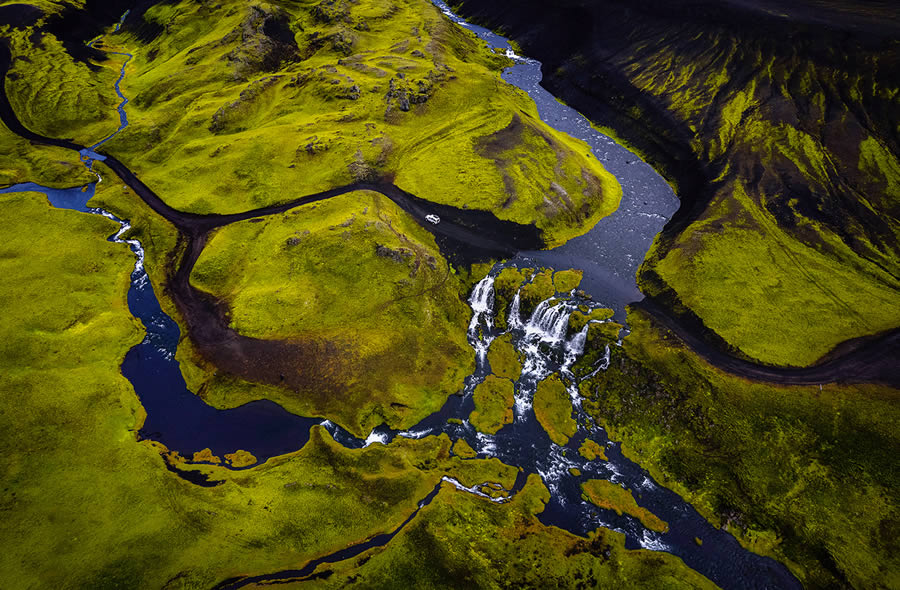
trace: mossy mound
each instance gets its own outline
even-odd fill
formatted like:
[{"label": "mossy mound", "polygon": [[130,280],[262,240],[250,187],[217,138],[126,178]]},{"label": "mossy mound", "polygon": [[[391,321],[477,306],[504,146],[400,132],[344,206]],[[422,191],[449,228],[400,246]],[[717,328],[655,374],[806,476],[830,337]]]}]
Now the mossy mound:
[{"label": "mossy mound", "polygon": [[624,513],[635,517],[648,529],[663,533],[668,531],[668,524],[648,510],[639,506],[636,501],[632,492],[625,489],[621,486],[605,480],[591,480],[582,484],[583,498],[601,508],[613,510],[620,515]]},{"label": "mossy mound", "polygon": [[[579,331],[587,324],[592,321],[600,322],[608,319],[613,316],[613,310],[606,308],[589,309],[585,307],[577,310],[572,313],[569,319],[569,331]],[[599,329],[605,332],[612,332],[612,328]],[[618,323],[613,325],[621,327]]]},{"label": "mossy mound", "polygon": [[582,538],[553,527],[545,527],[536,520],[550,494],[536,475],[532,475],[521,492],[509,503],[498,505],[487,500],[453,490],[442,490],[432,503],[385,548],[368,553],[362,559],[345,561],[329,566],[333,574],[316,582],[326,588],[343,588],[352,583],[368,587],[408,586],[419,588],[446,588],[449,580],[463,580],[462,586],[478,588],[510,587],[533,588],[562,588],[579,587],[578,581],[590,580],[590,586],[654,588],[715,588],[712,583],[683,564],[680,559],[666,553],[624,549],[624,535],[602,528]]},{"label": "mossy mound", "polygon": [[577,424],[572,415],[572,403],[568,391],[558,375],[552,375],[546,379],[540,382],[534,395],[533,406],[536,417],[553,442],[561,446],[567,444],[569,438],[577,432]]},{"label": "mossy mound", "polygon": [[579,449],[579,454],[589,461],[593,461],[598,458],[603,461],[608,461],[604,448],[594,441],[586,438]]},{"label": "mossy mound", "polygon": [[[191,277],[192,283],[229,305],[231,325],[243,335],[269,339],[311,338],[335,343],[337,354],[325,362],[332,363],[344,389],[338,397],[314,392],[281,392],[276,399],[287,407],[311,415],[327,416],[362,436],[382,422],[398,428],[410,426],[442,405],[447,396],[460,388],[474,361],[464,333],[470,311],[457,294],[465,289],[456,275],[452,274],[429,233],[420,227],[392,202],[378,193],[358,192],[302,207],[280,216],[237,223],[217,230],[199,259]],[[210,375],[206,376],[205,396],[218,404],[236,405],[248,399],[237,384]]]},{"label": "mossy mound", "polygon": [[[541,123],[533,101],[498,76],[509,59],[486,48],[472,33],[455,25],[427,0],[409,0],[388,6],[373,0],[341,3],[256,4],[227,0],[214,6],[188,1],[155,4],[142,14],[146,27],[160,34],[146,36],[133,26],[103,37],[101,49],[134,54],[121,88],[128,98],[129,127],[105,146],[174,207],[195,212],[235,212],[343,185],[355,180],[391,179],[404,189],[423,198],[455,206],[492,210],[503,219],[540,226],[551,245],[582,233],[617,207],[622,190],[584,144]],[[110,54],[106,62],[75,61],[50,31],[27,28],[10,32],[15,63],[8,89],[13,106],[27,127],[50,137],[72,137],[88,146],[117,127],[113,85],[124,58]]]},{"label": "mossy mound", "polygon": [[522,367],[522,363],[519,352],[513,347],[511,334],[505,334],[492,342],[488,351],[487,359],[492,371],[494,375],[514,381],[518,379],[521,373]]},{"label": "mossy mound", "polygon": [[473,393],[475,408],[470,415],[469,421],[477,430],[486,434],[494,434],[505,425],[513,422],[514,387],[513,382],[491,375],[476,387]]},{"label": "mossy mound", "polygon": [[554,287],[558,293],[568,293],[577,288],[580,284],[583,277],[583,271],[572,269],[567,270],[561,270],[554,273],[553,278]]},{"label": "mossy mound", "polygon": [[463,439],[458,439],[453,445],[452,449],[454,454],[460,457],[465,459],[472,458],[477,456],[477,452]]}]

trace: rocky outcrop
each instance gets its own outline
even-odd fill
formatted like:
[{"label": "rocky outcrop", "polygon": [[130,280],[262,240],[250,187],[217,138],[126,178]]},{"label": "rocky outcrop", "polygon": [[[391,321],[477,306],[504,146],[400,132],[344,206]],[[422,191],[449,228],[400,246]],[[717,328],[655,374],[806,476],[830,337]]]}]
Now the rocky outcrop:
[{"label": "rocky outcrop", "polygon": [[228,35],[238,39],[240,44],[225,57],[233,66],[235,79],[246,79],[256,73],[277,71],[286,62],[292,61],[298,58],[299,50],[292,31],[287,13],[279,9],[268,10],[257,6],[251,6],[246,17],[240,26]]}]

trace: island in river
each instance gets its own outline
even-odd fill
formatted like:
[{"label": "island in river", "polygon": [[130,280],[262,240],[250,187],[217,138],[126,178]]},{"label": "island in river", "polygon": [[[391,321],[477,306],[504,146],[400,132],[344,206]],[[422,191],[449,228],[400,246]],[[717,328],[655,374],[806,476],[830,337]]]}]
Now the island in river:
[{"label": "island in river", "polygon": [[[9,55],[4,82],[2,183],[38,183],[5,195],[3,370],[4,520],[8,525],[3,587],[237,587],[274,581],[337,586],[626,586],[745,587],[764,579],[769,586],[895,586],[896,462],[896,343],[888,338],[865,350],[863,370],[843,373],[847,351],[833,352],[834,373],[812,371],[822,383],[792,387],[758,383],[694,350],[705,347],[783,380],[786,365],[810,365],[840,341],[896,327],[895,240],[866,231],[853,253],[881,247],[878,268],[856,281],[860,322],[822,323],[842,336],[821,336],[818,322],[802,347],[789,329],[768,348],[758,333],[723,329],[705,305],[728,306],[725,295],[684,296],[676,306],[654,277],[703,292],[705,272],[725,250],[698,239],[691,266],[665,253],[699,229],[685,221],[690,188],[661,163],[684,202],[642,269],[642,287],[655,298],[627,313],[578,272],[555,272],[510,255],[570,243],[635,198],[603,152],[557,129],[529,95],[504,81],[506,68],[526,61],[513,50],[489,48],[443,6],[412,0],[404,2],[212,3],[2,3],[0,25]],[[158,358],[184,379],[176,394],[219,414],[268,408],[310,420],[286,452],[265,453],[249,420],[237,422],[244,448],[232,448],[195,426],[184,444],[149,426],[158,415],[122,362],[145,339],[151,349],[154,322],[174,319]],[[122,244],[106,241],[118,222],[101,216],[53,209],[37,190],[87,185],[88,204],[130,221],[128,233],[147,273],[131,275],[134,257]],[[835,245],[820,266],[804,264],[810,281],[827,283],[837,301],[847,301],[846,280],[828,270],[851,254]],[[151,283],[162,315],[141,316],[129,292]],[[879,136],[875,165],[894,186],[892,139]],[[645,128],[602,117],[656,164],[653,151],[630,137]],[[718,234],[742,243],[749,226],[719,220]],[[791,296],[777,290],[767,305],[792,314]],[[765,244],[795,247],[772,228]],[[750,207],[735,187],[723,203]]]}]

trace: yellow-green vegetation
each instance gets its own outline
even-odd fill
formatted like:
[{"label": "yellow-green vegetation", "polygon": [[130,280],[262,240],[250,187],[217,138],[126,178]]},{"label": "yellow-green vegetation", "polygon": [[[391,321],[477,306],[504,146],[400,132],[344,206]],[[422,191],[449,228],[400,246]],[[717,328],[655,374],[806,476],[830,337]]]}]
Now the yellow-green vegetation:
[{"label": "yellow-green vegetation", "polygon": [[112,55],[105,63],[88,64],[74,60],[56,37],[48,33],[39,35],[36,42],[29,29],[13,30],[3,36],[9,40],[13,58],[13,64],[6,79],[6,93],[17,117],[25,127],[34,132],[49,137],[73,139],[83,145],[92,145],[116,130],[120,124],[116,106],[120,101],[114,89],[114,84],[120,73],[125,56]]},{"label": "yellow-green vegetation", "polygon": [[486,434],[495,434],[505,425],[513,422],[514,386],[512,381],[489,374],[475,389],[473,393],[475,408],[469,416],[469,421],[477,430]]},{"label": "yellow-green vegetation", "polygon": [[[5,532],[17,542],[6,546],[0,558],[0,587],[19,588],[23,580],[40,587],[101,587],[160,588],[176,577],[189,587],[210,587],[231,575],[283,570],[399,525],[445,474],[471,485],[493,481],[509,489],[517,471],[494,460],[462,460],[449,456],[451,441],[444,436],[348,450],[335,443],[323,428],[314,426],[309,444],[299,451],[239,472],[215,465],[180,466],[202,472],[223,483],[211,489],[192,485],[166,470],[157,444],[136,441],[135,433],[143,421],[143,410],[118,366],[126,351],[141,339],[141,328],[127,311],[125,298],[133,257],[127,247],[105,240],[116,226],[101,216],[51,209],[41,194],[4,195],[2,202],[7,217],[0,255],[0,272],[16,289],[4,291],[0,328],[3,410],[0,414],[0,465],[5,489],[2,507]],[[246,466],[253,457],[240,451],[224,458],[236,466]],[[53,234],[55,248],[35,238],[37,231]]]},{"label": "yellow-green vegetation", "polygon": [[490,346],[488,352],[487,359],[493,374],[499,377],[511,380],[517,380],[521,374],[522,364],[519,353],[513,344],[511,334],[504,334],[493,341]]},{"label": "yellow-green vegetation", "polygon": [[568,293],[579,286],[583,277],[583,271],[571,269],[554,272],[553,283],[555,288],[558,293]]},{"label": "yellow-green vegetation", "polygon": [[[362,437],[383,421],[395,428],[407,428],[441,407],[448,395],[456,392],[472,369],[473,357],[464,332],[470,311],[457,295],[468,287],[448,268],[431,235],[391,201],[378,193],[356,192],[295,209],[282,215],[240,222],[217,230],[199,259],[191,277],[193,284],[229,304],[231,325],[243,335],[269,339],[306,338],[333,343],[337,351],[327,359],[344,388],[339,396],[306,395],[317,392],[274,392],[274,400],[299,413],[329,417]],[[207,399],[229,406],[245,402],[254,390],[243,391],[228,379],[217,379],[210,370],[204,388]]]},{"label": "yellow-green vegetation", "polygon": [[596,442],[590,439],[585,439],[585,440],[579,449],[579,454],[589,461],[593,461],[598,458],[603,461],[609,461],[605,453],[605,449]]},{"label": "yellow-green vegetation", "polygon": [[571,314],[569,320],[569,329],[573,331],[579,331],[587,324],[592,321],[600,322],[609,319],[613,316],[613,310],[605,308],[588,309],[586,307],[578,309]]},{"label": "yellow-green vegetation", "polygon": [[663,533],[668,532],[668,524],[648,510],[639,506],[636,501],[632,492],[621,486],[605,480],[591,480],[582,484],[583,495],[584,499],[603,509],[614,510],[618,515],[627,514],[638,519],[645,528]]},{"label": "yellow-green vegetation", "polygon": [[[584,145],[540,122],[533,102],[522,92],[503,82],[498,73],[509,60],[491,51],[471,33],[454,25],[427,0],[406,0],[386,5],[370,0],[323,5],[318,2],[254,6],[230,0],[213,7],[185,1],[149,8],[144,19],[165,26],[165,32],[146,45],[125,32],[105,38],[110,47],[123,48],[136,56],[121,87],[129,98],[130,126],[106,146],[175,207],[198,212],[232,212],[338,186],[356,180],[391,177],[401,187],[424,198],[462,207],[491,209],[504,219],[539,225],[550,243],[558,243],[586,230],[617,207],[622,190]],[[12,90],[17,107],[36,94],[44,80],[37,70],[39,60],[68,65],[71,60],[56,60],[58,42],[47,34],[48,49]],[[63,112],[57,121],[49,109],[37,132],[75,128],[77,122]],[[112,93],[112,85],[83,73],[65,71],[66,78]],[[88,93],[81,99],[113,118],[116,111]],[[15,48],[18,55],[38,54],[23,33]]]},{"label": "yellow-green vegetation", "polygon": [[556,293],[556,289],[553,283],[553,271],[550,269],[540,269],[532,275],[530,282],[522,286],[520,293],[521,309],[524,314],[530,314],[539,303],[551,297]]},{"label": "yellow-green vegetation", "polygon": [[706,209],[686,228],[657,242],[640,274],[643,290],[694,312],[707,326],[747,356],[769,364],[808,366],[842,341],[897,327],[900,302],[900,223],[894,213],[900,198],[900,160],[893,146],[897,123],[883,114],[897,111],[898,86],[884,73],[894,51],[825,43],[812,52],[797,52],[793,44],[781,45],[712,26],[697,35],[689,47],[674,37],[620,52],[628,61],[619,64],[633,87],[657,100],[667,118],[692,139],[688,147],[704,175]]},{"label": "yellow-green vegetation", "polygon": [[567,588],[594,587],[679,589],[684,588],[716,588],[709,580],[685,566],[680,559],[667,553],[624,549],[624,535],[600,528],[585,538],[576,537],[558,528],[541,526],[535,515],[541,512],[550,494],[536,475],[531,475],[523,490],[509,503],[500,505],[462,492],[442,493],[385,547],[368,551],[359,558],[326,566],[333,572],[330,576],[310,582],[297,582],[286,587],[307,587],[342,588],[356,586],[364,588],[404,587],[430,588]]},{"label": "yellow-green vegetation", "polygon": [[234,453],[226,454],[225,453],[224,458],[231,466],[238,468],[248,467],[257,463],[256,457],[252,454],[243,450],[239,450]]},{"label": "yellow-green vegetation", "polygon": [[845,244],[811,222],[806,227],[820,236],[821,241],[817,248],[794,239],[778,225],[774,217],[746,194],[744,185],[736,183],[710,205],[706,216],[686,229],[653,268],[666,283],[679,294],[681,302],[702,318],[706,325],[750,357],[772,364],[805,366],[813,363],[842,341],[896,327],[898,321],[896,311],[900,306],[900,282],[876,264],[856,257]]},{"label": "yellow-green vegetation", "polygon": [[470,458],[477,456],[477,452],[463,439],[458,439],[453,445],[452,449],[454,454],[460,457],[465,459]]},{"label": "yellow-green vegetation", "polygon": [[584,406],[622,447],[624,453],[650,471],[654,478],[681,495],[713,523],[725,527],[750,549],[784,562],[807,587],[829,587],[843,582],[852,587],[891,588],[900,583],[896,537],[890,533],[899,521],[896,425],[900,419],[898,390],[876,385],[804,387],[782,387],[750,382],[718,372],[653,326],[642,313],[629,313],[630,335],[624,340],[624,354],[616,348],[610,368],[581,385]]},{"label": "yellow-green vegetation", "polygon": [[564,384],[558,375],[554,374],[539,383],[536,390],[533,401],[534,412],[539,422],[554,443],[564,446],[577,430],[577,423],[573,417],[572,402]]},{"label": "yellow-green vegetation", "polygon": [[0,145],[4,146],[0,154],[0,187],[25,182],[31,182],[53,188],[64,188],[86,184],[97,179],[80,163],[78,154],[70,150],[51,146],[34,145],[10,132],[6,127],[0,124]]}]

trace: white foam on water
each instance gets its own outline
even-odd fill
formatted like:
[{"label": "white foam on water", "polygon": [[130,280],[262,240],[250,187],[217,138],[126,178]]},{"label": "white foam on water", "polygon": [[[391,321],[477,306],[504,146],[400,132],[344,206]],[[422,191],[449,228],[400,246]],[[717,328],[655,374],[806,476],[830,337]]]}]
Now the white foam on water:
[{"label": "white foam on water", "polygon": [[645,529],[642,533],[641,537],[638,540],[639,545],[644,549],[655,551],[671,551],[671,547],[661,540],[661,535],[659,534]]},{"label": "white foam on water", "polygon": [[373,429],[364,442],[363,448],[367,447],[373,444],[379,444],[386,445],[389,441],[389,436],[387,433],[379,432]]},{"label": "white foam on water", "polygon": [[[464,486],[463,484],[454,478],[447,476],[443,476],[442,481],[449,483],[454,486],[457,490],[472,494],[479,497],[487,499],[495,503],[504,503],[509,501],[509,497],[493,497],[481,491],[479,488],[490,484],[484,483],[469,487]],[[496,486],[492,486],[496,490]]]}]

